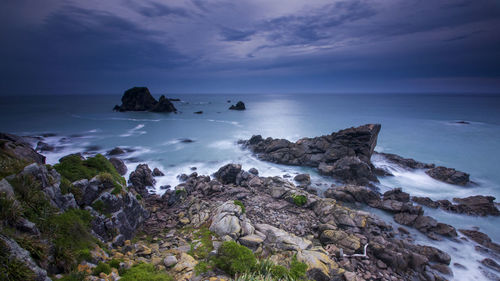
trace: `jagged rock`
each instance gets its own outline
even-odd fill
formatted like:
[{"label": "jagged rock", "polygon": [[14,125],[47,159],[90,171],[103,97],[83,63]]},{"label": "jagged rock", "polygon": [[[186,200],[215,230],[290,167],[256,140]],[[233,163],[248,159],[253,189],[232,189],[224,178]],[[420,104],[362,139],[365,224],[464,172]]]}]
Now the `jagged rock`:
[{"label": "jagged rock", "polygon": [[5,193],[8,199],[9,198],[14,198],[14,192],[13,188],[10,184],[6,179],[2,179],[1,181],[0,179],[0,193]]},{"label": "jagged rock", "polygon": [[[32,163],[45,164],[45,156],[39,154],[34,150],[32,148],[29,142],[28,142],[22,137],[10,134],[0,133],[0,152],[4,157],[8,158],[22,161],[27,164]],[[5,166],[0,169],[5,170],[10,167]],[[1,166],[5,163],[0,162]]]},{"label": "jagged rock", "polygon": [[404,192],[403,192],[401,188],[395,188],[384,193],[383,196],[384,200],[394,200],[405,203],[408,202],[409,202],[410,198],[409,194]]},{"label": "jagged rock", "polygon": [[500,212],[494,203],[495,197],[487,196],[477,195],[464,198],[453,198],[454,203],[455,202],[459,204],[454,204],[448,200],[442,200],[434,201],[427,197],[413,197],[412,200],[417,203],[433,208],[440,208],[444,210],[456,213],[463,214],[481,216],[486,216],[490,215],[495,216],[499,216]]},{"label": "jagged rock", "polygon": [[151,110],[151,111],[156,112],[175,112],[177,111],[173,103],[163,95],[162,95],[159,100],[154,106]]},{"label": "jagged rock", "polygon": [[128,169],[127,168],[127,167],[123,161],[124,160],[122,160],[118,158],[113,157],[109,159],[109,160],[114,167],[121,176],[122,174],[122,176],[126,174]]},{"label": "jagged rock", "polygon": [[10,258],[15,259],[23,263],[28,269],[34,273],[34,280],[39,281],[50,281],[51,279],[47,276],[47,272],[43,269],[38,266],[35,261],[31,258],[30,253],[26,250],[20,247],[17,242],[7,237],[0,233],[0,244],[4,244],[0,246],[2,251],[5,251],[9,253]]},{"label": "jagged rock", "polygon": [[359,127],[346,129],[324,136],[313,138],[303,138],[294,143],[284,139],[276,139],[268,138],[264,140],[260,135],[253,136],[247,141],[241,142],[253,152],[262,160],[283,164],[317,167],[322,174],[333,176],[346,182],[361,184],[367,184],[371,181],[377,180],[373,173],[370,158],[377,141],[377,137],[381,127],[379,124],[370,124]]},{"label": "jagged rock", "polygon": [[330,276],[332,272],[338,269],[338,264],[330,259],[327,252],[320,248],[316,247],[309,250],[302,250],[297,252],[297,260],[304,263],[308,266],[308,270],[307,275],[309,279],[316,280],[331,280]]},{"label": "jagged rock", "polygon": [[500,253],[500,245],[492,241],[490,237],[486,234],[476,230],[473,230],[459,229],[459,233],[460,232],[469,238],[477,243],[486,247],[492,250],[497,253]]},{"label": "jagged rock", "polygon": [[451,258],[448,254],[443,251],[431,246],[420,246],[419,249],[420,254],[424,255],[425,256],[431,261],[440,263],[448,265],[450,264]]},{"label": "jagged rock", "polygon": [[421,205],[423,205],[432,208],[438,208],[439,206],[440,205],[428,197],[421,197],[415,196],[411,198],[413,199],[412,200],[417,203]]},{"label": "jagged rock", "polygon": [[415,169],[430,169],[435,167],[435,165],[433,164],[422,163],[410,158],[404,158],[400,156],[395,154],[385,153],[375,152],[376,154],[381,156],[393,163],[397,164],[402,167],[406,168]]},{"label": "jagged rock", "polygon": [[484,258],[486,259],[481,260],[481,263],[486,266],[498,272],[500,272],[500,265],[493,260],[489,258]]},{"label": "jagged rock", "polygon": [[139,164],[136,168],[136,170],[131,173],[129,178],[129,182],[134,188],[141,196],[145,197],[149,195],[147,188],[155,185],[156,181],[153,177],[152,172],[148,165],[146,164]]},{"label": "jagged rock", "polygon": [[126,91],[122,97],[122,105],[120,106],[116,105],[114,110],[122,112],[125,111],[143,111],[166,112],[175,112],[176,110],[172,103],[167,99],[163,96],[161,96],[159,102],[154,98],[146,87],[134,87]]},{"label": "jagged rock", "polygon": [[469,174],[459,171],[456,170],[452,168],[448,168],[440,166],[433,168],[426,171],[426,174],[433,178],[443,182],[456,185],[460,185],[464,186],[470,182],[469,178]]},{"label": "jagged rock", "polygon": [[154,177],[163,176],[164,176],[164,173],[157,168],[154,168],[152,174]]},{"label": "jagged rock", "polygon": [[244,110],[246,109],[245,104],[241,101],[239,101],[235,104],[237,105],[231,105],[229,109],[232,110]]},{"label": "jagged rock", "polygon": [[241,170],[241,165],[239,164],[227,164],[219,169],[214,175],[220,182],[224,184],[228,184],[231,183],[236,184],[236,179],[238,175]]},{"label": "jagged rock", "polygon": [[55,150],[55,147],[44,142],[40,141],[39,141],[36,146],[35,150],[41,152],[50,152]]},{"label": "jagged rock", "polygon": [[214,217],[212,218],[212,222],[209,229],[215,233],[220,237],[228,235],[234,239],[238,239],[242,233],[242,222],[244,218],[241,207],[237,205],[232,201],[227,201],[216,209]]},{"label": "jagged rock", "polygon": [[346,185],[328,189],[324,192],[324,196],[328,198],[332,198],[340,201],[347,202],[359,202],[364,203],[370,205],[376,205],[380,201],[380,197],[377,193],[370,189],[366,187],[353,185]]}]

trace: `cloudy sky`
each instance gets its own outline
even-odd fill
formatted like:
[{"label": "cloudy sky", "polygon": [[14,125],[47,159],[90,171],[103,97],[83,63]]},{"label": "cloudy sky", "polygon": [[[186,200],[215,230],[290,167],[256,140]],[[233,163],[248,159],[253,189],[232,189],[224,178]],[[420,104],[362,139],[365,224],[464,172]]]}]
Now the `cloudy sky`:
[{"label": "cloudy sky", "polygon": [[86,94],[121,93],[127,88],[137,85],[147,86],[155,93],[285,93],[432,92],[500,92],[500,0],[218,0],[43,0],[3,0],[0,12],[0,94]]}]

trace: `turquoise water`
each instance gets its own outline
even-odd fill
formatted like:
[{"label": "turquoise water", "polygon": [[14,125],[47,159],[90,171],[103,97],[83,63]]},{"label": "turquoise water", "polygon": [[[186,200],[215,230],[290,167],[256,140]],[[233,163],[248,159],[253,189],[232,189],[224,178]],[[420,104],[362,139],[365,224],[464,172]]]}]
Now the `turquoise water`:
[{"label": "turquoise water", "polygon": [[[498,164],[500,157],[500,95],[382,95],[220,95],[177,95],[183,102],[173,102],[180,112],[176,114],[166,114],[139,112],[112,112],[113,106],[120,102],[120,96],[113,95],[93,96],[54,96],[2,97],[0,107],[0,131],[24,135],[55,133],[45,141],[62,147],[60,151],[46,154],[48,163],[55,163],[60,157],[69,153],[92,150],[88,153],[104,152],[116,146],[133,148],[135,151],[126,155],[129,171],[139,163],[145,162],[164,171],[166,176],[158,179],[157,192],[161,192],[159,185],[175,186],[178,182],[175,175],[191,172],[190,167],[197,167],[200,174],[211,174],[224,163],[235,162],[242,163],[245,170],[255,166],[262,175],[283,175],[306,171],[312,173],[313,181],[321,191],[334,182],[318,175],[309,168],[282,166],[259,161],[236,145],[236,140],[249,138],[253,134],[297,140],[302,137],[310,137],[326,134],[345,128],[370,123],[381,123],[382,127],[376,150],[398,154],[405,157],[455,168],[469,173],[478,186],[471,188],[459,187],[438,182],[430,178],[421,171],[411,172],[393,167],[396,177],[382,178],[379,187],[382,191],[398,186],[412,195],[428,196],[434,199],[449,199],[477,194],[490,195],[500,198],[500,175]],[[425,210],[431,215],[458,228],[476,226],[496,240],[500,241],[499,218],[479,218],[454,215],[438,210]],[[240,100],[246,103],[247,111],[229,111],[230,99],[232,104]],[[386,165],[382,159],[373,158],[375,165]],[[184,138],[193,139],[192,143],[179,142]],[[468,125],[456,124],[461,120],[469,121]],[[466,275],[473,279],[480,278],[475,275]],[[204,112],[200,115],[192,113],[200,110]]]}]

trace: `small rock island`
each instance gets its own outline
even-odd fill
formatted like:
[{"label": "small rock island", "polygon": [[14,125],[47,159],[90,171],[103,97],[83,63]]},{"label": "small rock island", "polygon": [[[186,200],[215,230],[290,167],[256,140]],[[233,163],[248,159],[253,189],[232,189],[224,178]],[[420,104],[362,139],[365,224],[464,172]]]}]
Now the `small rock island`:
[{"label": "small rock island", "polygon": [[152,96],[147,87],[134,87],[125,91],[125,92],[121,99],[122,105],[116,105],[113,110],[122,112],[129,111],[139,111],[162,112],[177,112],[177,110],[171,101],[163,95],[162,95],[158,101]]}]

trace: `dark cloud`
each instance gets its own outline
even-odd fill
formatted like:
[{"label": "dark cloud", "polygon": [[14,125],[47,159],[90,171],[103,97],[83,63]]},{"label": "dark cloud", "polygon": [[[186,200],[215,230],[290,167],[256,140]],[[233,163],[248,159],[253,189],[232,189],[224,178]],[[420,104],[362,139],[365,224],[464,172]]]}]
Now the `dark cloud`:
[{"label": "dark cloud", "polygon": [[220,34],[222,37],[224,41],[248,41],[252,35],[256,33],[256,31],[252,30],[238,30],[230,28],[222,28]]},{"label": "dark cloud", "polygon": [[295,1],[282,9],[279,2],[231,1],[226,0],[212,1],[191,0],[171,2],[152,0],[110,0],[98,5],[90,1],[75,2],[71,5],[62,0],[50,0],[51,6],[42,11],[40,5],[31,7],[34,0],[10,1],[0,15],[0,36],[5,39],[0,46],[0,94],[23,93],[80,93],[119,92],[134,84],[147,85],[154,90],[195,92],[242,91],[266,91],[266,87],[274,91],[327,91],[370,90],[370,85],[378,91],[395,87],[428,90],[423,81],[429,81],[440,90],[461,88],[500,91],[500,4],[495,0],[470,1],[466,0],[407,1],[391,0],[342,0],[323,5],[304,0],[303,6]]},{"label": "dark cloud", "polygon": [[185,9],[181,8],[173,7],[160,3],[155,2],[151,2],[148,6],[142,7],[138,9],[138,12],[144,16],[149,17],[158,17],[174,15],[174,16],[187,17],[189,16],[189,12]]}]

